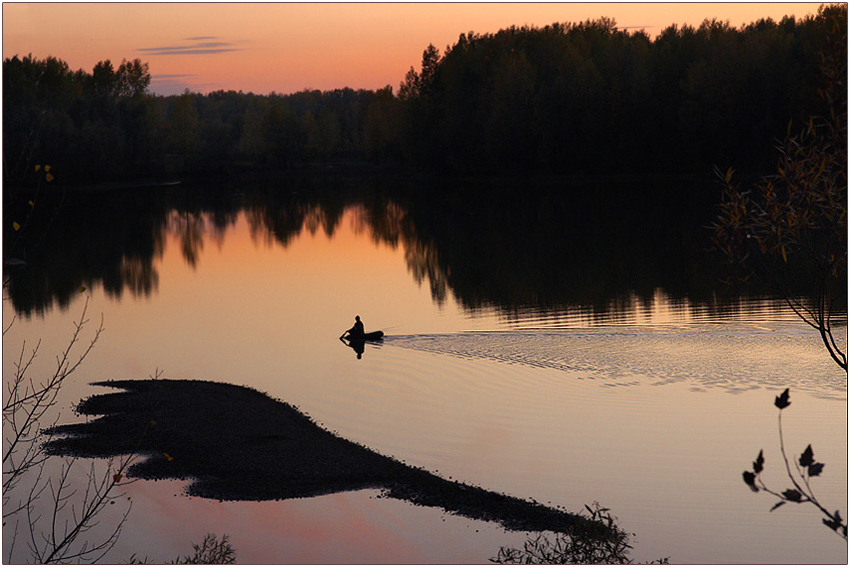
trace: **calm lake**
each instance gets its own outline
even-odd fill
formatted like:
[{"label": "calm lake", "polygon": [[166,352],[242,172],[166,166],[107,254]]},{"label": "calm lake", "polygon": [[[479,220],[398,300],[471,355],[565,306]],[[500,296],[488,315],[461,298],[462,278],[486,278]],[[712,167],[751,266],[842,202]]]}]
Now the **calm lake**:
[{"label": "calm lake", "polygon": [[[610,509],[633,538],[632,559],[640,562],[669,557],[672,563],[847,563],[847,542],[821,524],[821,515],[811,506],[785,506],[771,513],[772,496],[750,492],[740,475],[764,448],[766,482],[779,491],[789,487],[780,456],[774,397],[790,386],[792,405],[782,413],[788,453],[799,455],[809,442],[826,469],[811,484],[821,502],[847,516],[847,376],[829,359],[816,334],[777,298],[726,293],[706,261],[704,225],[712,218],[701,198],[678,203],[691,188],[682,180],[634,214],[633,204],[646,198],[629,182],[585,186],[581,199],[548,189],[526,200],[514,187],[493,186],[475,205],[458,189],[438,191],[431,197],[388,196],[370,186],[332,178],[319,182],[184,184],[176,188],[97,191],[65,195],[62,219],[50,224],[45,242],[27,247],[26,264],[6,269],[3,366],[8,377],[23,344],[42,342],[35,370],[49,371],[88,301],[89,338],[102,314],[105,332],[61,395],[61,424],[83,420],[71,408],[83,398],[109,390],[90,383],[109,379],[184,378],[246,385],[290,403],[339,436],[443,477],[577,512],[596,502]],[[208,532],[229,535],[240,563],[486,563],[503,546],[521,546],[527,534],[380,496],[378,490],[343,492],[305,499],[223,502],[184,495],[184,480],[160,480],[127,485],[133,508],[119,542],[107,559],[125,563],[133,553],[159,563],[187,553]],[[357,314],[369,330],[383,329],[387,337],[358,353],[338,339]],[[846,319],[837,335],[846,346]]]}]

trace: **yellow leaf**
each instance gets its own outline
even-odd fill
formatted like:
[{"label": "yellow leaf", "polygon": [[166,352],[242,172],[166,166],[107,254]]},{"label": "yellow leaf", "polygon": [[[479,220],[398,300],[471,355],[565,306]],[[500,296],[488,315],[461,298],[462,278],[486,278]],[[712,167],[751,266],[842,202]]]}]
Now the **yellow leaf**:
[{"label": "yellow leaf", "polygon": [[164,453],[164,455],[168,461],[172,461],[174,459],[168,453]]},{"label": "yellow leaf", "polygon": [[113,479],[115,483],[116,483],[120,482],[122,478],[122,474],[120,473],[116,473],[118,474],[113,475]]},{"label": "yellow leaf", "polygon": [[31,207],[34,207],[34,203],[31,199],[28,203]]},{"label": "yellow leaf", "polygon": [[37,165],[35,166],[35,170],[36,172],[40,171],[41,167],[41,165]]},{"label": "yellow leaf", "polygon": [[782,257],[784,262],[787,263],[787,259],[786,252],[784,245],[781,245],[781,251]]},{"label": "yellow leaf", "polygon": [[45,179],[46,177],[46,181],[51,182],[54,178],[53,174],[47,173]]},{"label": "yellow leaf", "polygon": [[14,221],[12,224],[13,228],[15,231],[19,231],[21,227],[21,226],[18,222]]},{"label": "yellow leaf", "polygon": [[51,166],[50,165],[46,165],[44,166],[45,172],[49,172],[51,168]]}]

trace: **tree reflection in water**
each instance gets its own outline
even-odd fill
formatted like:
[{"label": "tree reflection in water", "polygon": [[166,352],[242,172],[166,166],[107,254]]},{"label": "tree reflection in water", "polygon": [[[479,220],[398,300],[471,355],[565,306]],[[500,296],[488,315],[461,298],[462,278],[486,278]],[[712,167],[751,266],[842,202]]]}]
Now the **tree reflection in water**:
[{"label": "tree reflection in water", "polygon": [[64,197],[54,196],[60,214],[54,214],[47,195],[31,223],[38,240],[17,234],[16,258],[5,268],[9,296],[16,312],[28,315],[68,305],[80,287],[102,285],[108,294],[119,297],[125,292],[145,297],[158,291],[157,264],[169,232],[179,239],[184,261],[196,267],[206,238],[220,243],[242,213],[247,218],[254,240],[288,246],[303,230],[332,237],[347,213],[354,213],[355,230],[367,232],[375,242],[403,248],[410,272],[419,284],[427,281],[434,301],[441,304],[451,293],[467,309],[495,306],[509,315],[520,310],[582,305],[602,314],[624,297],[636,297],[650,305],[659,287],[675,299],[713,304],[717,301],[716,267],[707,251],[710,236],[705,229],[712,213],[712,191],[695,182],[681,181],[648,185],[622,182],[483,182],[433,181],[430,186],[405,187],[399,182],[303,176],[272,183],[220,181],[222,186],[203,184],[106,192],[77,190]]}]

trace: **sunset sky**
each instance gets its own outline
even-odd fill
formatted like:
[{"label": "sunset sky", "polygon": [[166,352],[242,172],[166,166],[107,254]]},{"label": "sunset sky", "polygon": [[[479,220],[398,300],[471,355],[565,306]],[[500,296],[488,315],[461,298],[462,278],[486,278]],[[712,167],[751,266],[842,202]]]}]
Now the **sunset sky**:
[{"label": "sunset sky", "polygon": [[39,58],[52,55],[66,61],[74,71],[81,68],[89,72],[98,61],[108,59],[115,63],[138,58],[150,64],[153,93],[175,94],[187,89],[203,93],[221,89],[267,94],[272,91],[287,93],[308,89],[328,90],[343,87],[375,89],[391,85],[395,92],[411,65],[418,68],[422,52],[430,42],[442,50],[457,41],[460,32],[489,33],[513,25],[543,26],[555,22],[579,22],[604,16],[614,18],[621,28],[643,29],[652,37],[671,24],[697,26],[705,19],[715,18],[739,26],[767,16],[777,20],[788,14],[800,18],[817,12],[819,3],[323,3],[3,3],[3,58],[30,53]]}]

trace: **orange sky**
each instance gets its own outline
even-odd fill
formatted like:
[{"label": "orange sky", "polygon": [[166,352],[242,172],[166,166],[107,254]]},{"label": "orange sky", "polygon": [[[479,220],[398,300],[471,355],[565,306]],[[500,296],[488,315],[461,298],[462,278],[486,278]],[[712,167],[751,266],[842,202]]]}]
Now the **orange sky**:
[{"label": "orange sky", "polygon": [[72,69],[90,70],[99,60],[142,59],[150,64],[153,92],[169,95],[187,88],[196,92],[229,89],[266,94],[270,92],[289,93],[312,87],[323,90],[344,87],[376,89],[389,84],[396,90],[410,66],[418,67],[422,52],[430,42],[442,49],[456,41],[460,32],[488,33],[513,25],[544,25],[556,22],[576,22],[605,16],[614,18],[621,27],[644,29],[652,36],[671,24],[698,24],[708,17],[728,21],[736,27],[763,17],[801,16],[816,13],[820,3],[335,3],[3,3],[3,58],[31,53],[38,58],[53,55],[67,61]]}]

